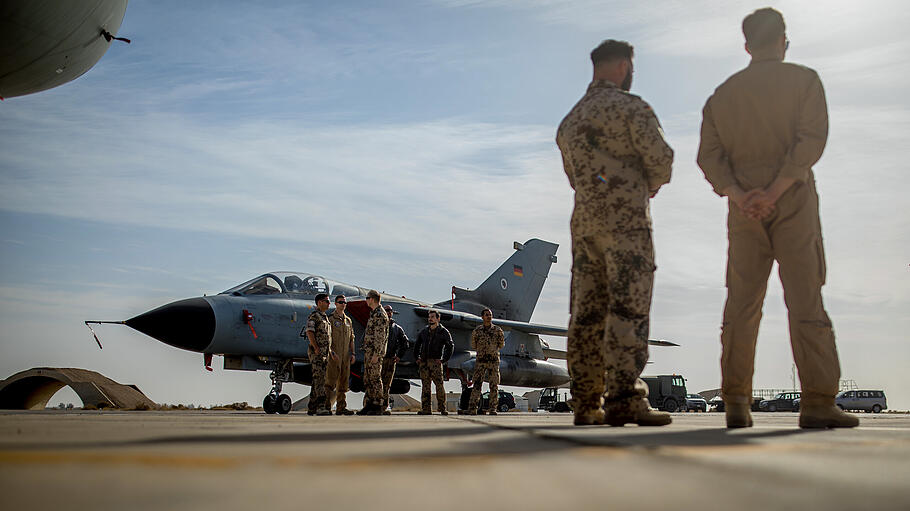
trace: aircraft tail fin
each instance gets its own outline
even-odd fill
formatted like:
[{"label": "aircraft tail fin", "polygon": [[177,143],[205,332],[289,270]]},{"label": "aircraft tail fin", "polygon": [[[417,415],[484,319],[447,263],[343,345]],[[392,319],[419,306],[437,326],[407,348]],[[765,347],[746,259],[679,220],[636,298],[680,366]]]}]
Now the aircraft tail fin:
[{"label": "aircraft tail fin", "polygon": [[515,252],[476,289],[472,290],[453,287],[453,301],[439,302],[438,307],[454,306],[453,309],[479,315],[483,307],[489,307],[493,312],[495,318],[526,322],[530,319],[552,264],[556,262],[557,244],[537,239],[532,239],[522,244],[514,242]]}]

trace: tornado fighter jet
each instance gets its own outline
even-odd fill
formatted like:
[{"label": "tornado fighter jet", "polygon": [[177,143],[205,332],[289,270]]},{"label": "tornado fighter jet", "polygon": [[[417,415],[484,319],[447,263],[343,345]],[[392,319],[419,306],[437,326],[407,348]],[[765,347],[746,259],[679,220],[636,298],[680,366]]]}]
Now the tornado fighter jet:
[{"label": "tornado fighter jet", "polygon": [[[311,381],[311,368],[307,358],[308,342],[301,334],[309,315],[315,308],[314,298],[317,294],[344,295],[348,301],[347,312],[354,324],[356,361],[351,365],[350,390],[357,392],[363,391],[363,356],[360,345],[370,311],[365,300],[368,289],[335,281],[314,274],[272,271],[215,295],[184,299],[171,303],[124,321],[85,321],[89,323],[122,323],[171,346],[203,354],[205,367],[210,370],[213,355],[223,356],[225,370],[269,371],[272,387],[262,404],[267,413],[289,413],[291,406],[290,396],[281,393],[282,384],[290,382],[309,385]],[[565,359],[565,352],[550,348],[540,335],[567,336],[566,327],[535,324],[529,322],[552,264],[556,262],[557,244],[536,239],[514,244],[515,252],[478,287],[472,290],[453,287],[451,299],[436,304],[383,293],[381,302],[395,309],[394,320],[403,327],[412,342],[426,324],[429,310],[439,311],[443,325],[451,332],[456,348],[445,369],[445,380],[456,376],[467,389],[476,361],[470,346],[471,331],[482,323],[481,310],[488,306],[494,313],[494,322],[506,331],[506,341],[501,353],[500,373],[502,385],[539,388],[560,386],[570,380],[567,370],[548,359]],[[419,378],[414,352],[410,350],[398,365],[390,393],[399,394],[409,392],[411,379]],[[676,345],[667,341],[650,340],[654,345]]]}]

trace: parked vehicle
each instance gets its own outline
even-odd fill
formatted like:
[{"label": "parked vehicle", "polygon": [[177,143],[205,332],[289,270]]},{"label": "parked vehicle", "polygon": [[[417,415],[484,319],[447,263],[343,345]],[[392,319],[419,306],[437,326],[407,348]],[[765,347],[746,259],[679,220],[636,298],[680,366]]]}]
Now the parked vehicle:
[{"label": "parked vehicle", "polygon": [[556,387],[546,388],[541,390],[538,409],[553,412],[567,413],[571,411],[571,407],[565,394],[560,395]]},{"label": "parked vehicle", "polygon": [[[506,412],[516,407],[515,399],[512,393],[501,390],[499,390],[499,400],[497,408],[498,412]],[[459,404],[459,413],[461,413],[465,410],[467,410],[470,400],[471,389],[469,388],[462,392]],[[481,399],[477,410],[484,411],[489,408],[489,392],[485,392],[481,394]]]},{"label": "parked vehicle", "polygon": [[649,387],[649,393],[648,400],[652,407],[672,413],[679,410],[686,405],[686,399],[687,393],[685,383],[685,379],[680,375],[662,375],[656,376],[641,377]]},{"label": "parked vehicle", "polygon": [[[709,406],[714,407],[714,411],[719,412],[725,412],[725,407],[721,397],[717,396],[709,402]],[[760,403],[764,400],[760,397],[753,397],[753,401],[751,407],[750,405],[750,410],[754,412],[760,411]]]},{"label": "parked vehicle", "polygon": [[839,393],[835,399],[835,404],[843,410],[865,411],[866,412],[878,413],[887,408],[886,396],[882,390],[852,390]]},{"label": "parked vehicle", "polygon": [[794,400],[800,397],[800,392],[796,391],[778,393],[774,398],[767,400],[762,400],[759,405],[760,411],[776,412],[777,411],[794,411]]},{"label": "parked vehicle", "polygon": [[701,396],[697,394],[688,394],[686,397],[686,411],[697,411],[706,412],[708,405],[706,400]]}]

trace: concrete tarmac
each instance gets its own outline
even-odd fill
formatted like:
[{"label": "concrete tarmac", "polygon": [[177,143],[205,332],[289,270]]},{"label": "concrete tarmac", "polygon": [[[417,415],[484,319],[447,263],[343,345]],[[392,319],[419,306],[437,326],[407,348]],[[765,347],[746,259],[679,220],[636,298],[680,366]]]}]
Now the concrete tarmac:
[{"label": "concrete tarmac", "polygon": [[0,411],[0,510],[37,509],[227,510],[288,509],[465,509],[556,510],[603,509],[660,510],[674,509],[798,510],[910,509],[910,415],[860,414],[861,427],[849,430],[800,430],[794,413],[756,413],[754,428],[727,431],[722,413],[675,414],[673,425],[657,428],[572,427],[570,414],[507,413],[496,416],[421,416],[411,413],[380,417],[312,417],[299,412],[281,416],[252,412],[197,411],[139,412],[97,411]]}]

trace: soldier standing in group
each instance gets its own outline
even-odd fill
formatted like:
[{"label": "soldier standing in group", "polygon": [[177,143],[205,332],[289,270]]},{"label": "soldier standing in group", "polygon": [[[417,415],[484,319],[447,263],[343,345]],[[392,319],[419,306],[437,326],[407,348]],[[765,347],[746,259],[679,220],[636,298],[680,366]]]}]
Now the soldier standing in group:
[{"label": "soldier standing in group", "polygon": [[490,415],[496,415],[498,404],[498,387],[500,380],[499,366],[500,360],[500,350],[504,347],[505,341],[503,329],[498,326],[492,324],[493,315],[491,309],[485,308],[482,312],[483,324],[474,329],[471,336],[471,346],[476,352],[476,362],[472,378],[473,386],[467,413],[471,415],[484,412],[477,412],[482,389],[483,380],[489,381],[490,395],[488,411]]},{"label": "soldier standing in group", "polygon": [[337,357],[329,360],[326,375],[327,408],[331,408],[331,403],[337,399],[336,415],[351,415],[355,413],[347,408],[346,395],[349,386],[350,366],[355,361],[354,350],[354,333],[351,319],[345,313],[347,301],[344,295],[337,295],[335,299],[335,310],[329,318],[332,326],[332,351]]},{"label": "soldier standing in group", "polygon": [[742,23],[747,52],[752,56],[749,66],[732,76],[717,88],[704,107],[698,163],[717,194],[728,197],[728,238],[727,295],[722,324],[722,391],[728,427],[751,427],[752,380],[755,350],[761,312],[772,263],[776,259],[788,311],[792,349],[802,385],[800,428],[857,427],[858,419],[839,410],[834,403],[841,371],[832,326],[820,296],[826,273],[814,173],[811,168],[821,156],[827,140],[828,122],[825,94],[817,73],[808,67],[782,62],[789,45],[781,12],[764,7],[747,16]]},{"label": "soldier standing in group", "polygon": [[557,139],[570,185],[575,191],[575,205],[571,221],[573,259],[567,355],[568,368],[571,376],[576,425],[608,424],[618,426],[632,422],[642,425],[665,425],[671,422],[669,414],[650,410],[647,398],[647,387],[639,377],[648,359],[649,318],[653,280],[654,264],[649,201],[670,178],[673,155],[652,108],[639,97],[629,93],[633,72],[633,47],[624,41],[606,40],[590,53],[595,73],[586,93],[559,125]]},{"label": "soldier standing in group", "polygon": [[407,351],[409,347],[410,342],[403,328],[392,319],[395,312],[390,305],[385,305],[384,308],[389,320],[389,327],[387,347],[382,363],[381,376],[383,387],[383,403],[381,407],[383,415],[390,415],[389,402],[390,387],[394,376],[397,364]]},{"label": "soldier standing in group", "polygon": [[364,405],[358,415],[378,415],[382,414],[383,390],[381,375],[381,361],[385,354],[388,331],[388,324],[389,318],[381,306],[379,293],[373,289],[367,293],[366,302],[371,310],[364,334],[362,345],[362,350],[364,354],[363,382],[365,391]]},{"label": "soldier standing in group", "polygon": [[326,392],[326,373],[327,361],[330,357],[333,361],[337,358],[331,347],[332,327],[326,314],[329,304],[328,294],[320,293],[315,296],[316,309],[309,316],[304,332],[309,342],[308,355],[312,371],[312,382],[308,405],[308,415],[332,415],[327,405]]},{"label": "soldier standing in group", "polygon": [[439,324],[439,312],[431,309],[428,314],[428,325],[419,332],[415,346],[415,353],[418,363],[419,374],[422,382],[421,399],[422,408],[417,414],[424,415],[431,415],[431,383],[435,384],[438,408],[441,415],[449,415],[446,408],[445,391],[443,380],[443,370],[454,350],[454,344],[450,332],[443,326]]}]

